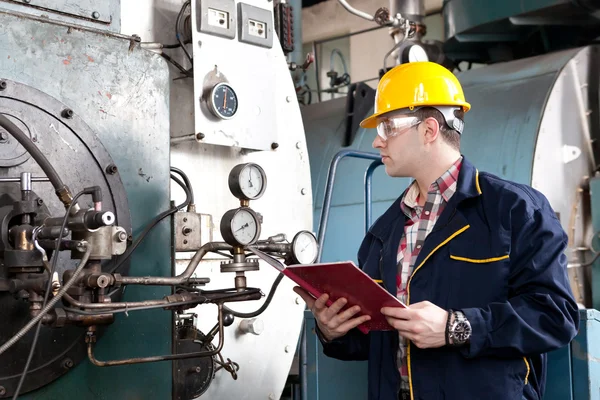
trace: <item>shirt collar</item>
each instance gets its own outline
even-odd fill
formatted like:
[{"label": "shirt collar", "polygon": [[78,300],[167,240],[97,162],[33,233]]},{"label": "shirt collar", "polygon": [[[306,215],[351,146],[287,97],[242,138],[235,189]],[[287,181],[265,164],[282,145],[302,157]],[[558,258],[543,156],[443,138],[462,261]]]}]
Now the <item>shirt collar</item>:
[{"label": "shirt collar", "polygon": [[[448,202],[456,190],[459,173],[463,158],[462,156],[451,165],[449,169],[442,174],[437,180],[430,185],[429,189],[429,193],[434,192],[441,193],[441,198],[446,202]],[[416,180],[411,183],[411,184],[404,196],[401,206],[402,208],[407,207],[410,209],[415,209],[420,206],[418,205],[419,189]],[[410,210],[404,210],[405,212]]]}]

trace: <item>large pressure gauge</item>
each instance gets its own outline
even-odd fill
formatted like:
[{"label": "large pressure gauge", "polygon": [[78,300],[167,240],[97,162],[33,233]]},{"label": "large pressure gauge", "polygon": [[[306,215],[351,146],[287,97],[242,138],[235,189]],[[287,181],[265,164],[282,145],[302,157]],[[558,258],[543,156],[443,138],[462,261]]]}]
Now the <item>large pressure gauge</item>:
[{"label": "large pressure gauge", "polygon": [[318,243],[316,238],[310,231],[301,231],[297,233],[292,242],[292,256],[296,264],[311,264],[316,261],[318,253]]},{"label": "large pressure gauge", "polygon": [[208,101],[209,106],[212,113],[219,118],[224,119],[229,119],[233,117],[237,111],[238,107],[238,101],[237,94],[229,84],[221,82],[215,85],[211,91]]},{"label": "large pressure gauge", "polygon": [[258,165],[253,163],[239,164],[231,170],[228,181],[230,190],[234,196],[241,200],[256,200],[262,196],[266,188],[266,175],[263,169]]},{"label": "large pressure gauge", "polygon": [[223,239],[229,244],[233,246],[246,246],[255,243],[258,239],[260,235],[260,224],[258,215],[254,211],[247,207],[242,207],[240,208],[227,211],[222,218],[220,228]]}]

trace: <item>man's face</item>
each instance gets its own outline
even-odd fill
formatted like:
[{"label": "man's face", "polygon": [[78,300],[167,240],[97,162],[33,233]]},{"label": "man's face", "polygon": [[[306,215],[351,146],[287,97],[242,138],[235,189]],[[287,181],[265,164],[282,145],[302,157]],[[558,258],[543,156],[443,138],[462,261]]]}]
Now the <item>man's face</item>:
[{"label": "man's face", "polygon": [[387,175],[394,177],[412,177],[416,168],[423,162],[423,143],[421,131],[422,124],[416,117],[409,115],[394,115],[394,116],[383,118],[379,121],[378,130],[378,134],[373,143],[373,147],[379,150]]}]

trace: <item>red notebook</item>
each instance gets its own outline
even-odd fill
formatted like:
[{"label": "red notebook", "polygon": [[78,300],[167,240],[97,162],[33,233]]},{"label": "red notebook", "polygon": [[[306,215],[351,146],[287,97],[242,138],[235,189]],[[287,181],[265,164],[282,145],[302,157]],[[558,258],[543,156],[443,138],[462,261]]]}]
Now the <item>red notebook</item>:
[{"label": "red notebook", "polygon": [[357,305],[362,309],[355,317],[362,315],[370,315],[371,319],[357,327],[365,334],[372,330],[376,331],[395,330],[387,322],[386,317],[379,311],[383,307],[407,307],[399,300],[366,274],[351,261],[302,265],[285,266],[276,259],[267,254],[252,247],[247,248],[288,277],[316,298],[320,297],[324,293],[328,293],[330,298],[327,305],[329,306],[338,299],[342,297],[346,298],[348,301],[344,309]]}]

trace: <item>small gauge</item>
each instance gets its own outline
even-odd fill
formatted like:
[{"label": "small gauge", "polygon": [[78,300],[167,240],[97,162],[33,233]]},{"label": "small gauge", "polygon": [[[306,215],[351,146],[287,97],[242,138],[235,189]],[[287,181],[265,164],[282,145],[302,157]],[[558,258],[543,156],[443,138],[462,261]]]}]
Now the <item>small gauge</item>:
[{"label": "small gauge", "polygon": [[300,264],[310,264],[315,262],[318,254],[318,243],[316,238],[311,232],[307,231],[301,231],[297,233],[292,242],[292,255],[295,261]]},{"label": "small gauge", "polygon": [[412,62],[429,61],[429,57],[428,57],[427,53],[423,47],[415,44],[410,46],[406,47],[403,52],[403,61],[404,63],[408,62]]},{"label": "small gauge", "polygon": [[234,196],[241,200],[255,200],[259,198],[264,194],[266,187],[266,175],[263,169],[258,165],[254,163],[248,163],[244,164],[240,164],[233,168],[229,176],[228,182],[230,190]]},{"label": "small gauge", "polygon": [[257,241],[260,235],[260,224],[258,216],[254,211],[247,207],[242,207],[240,208],[227,211],[222,218],[220,228],[223,239],[229,244],[233,246],[245,246],[253,243]]},{"label": "small gauge", "polygon": [[238,107],[238,101],[237,94],[229,84],[228,84],[222,82],[215,85],[211,91],[209,102],[210,108],[214,115],[222,119],[230,119],[236,114]]}]

